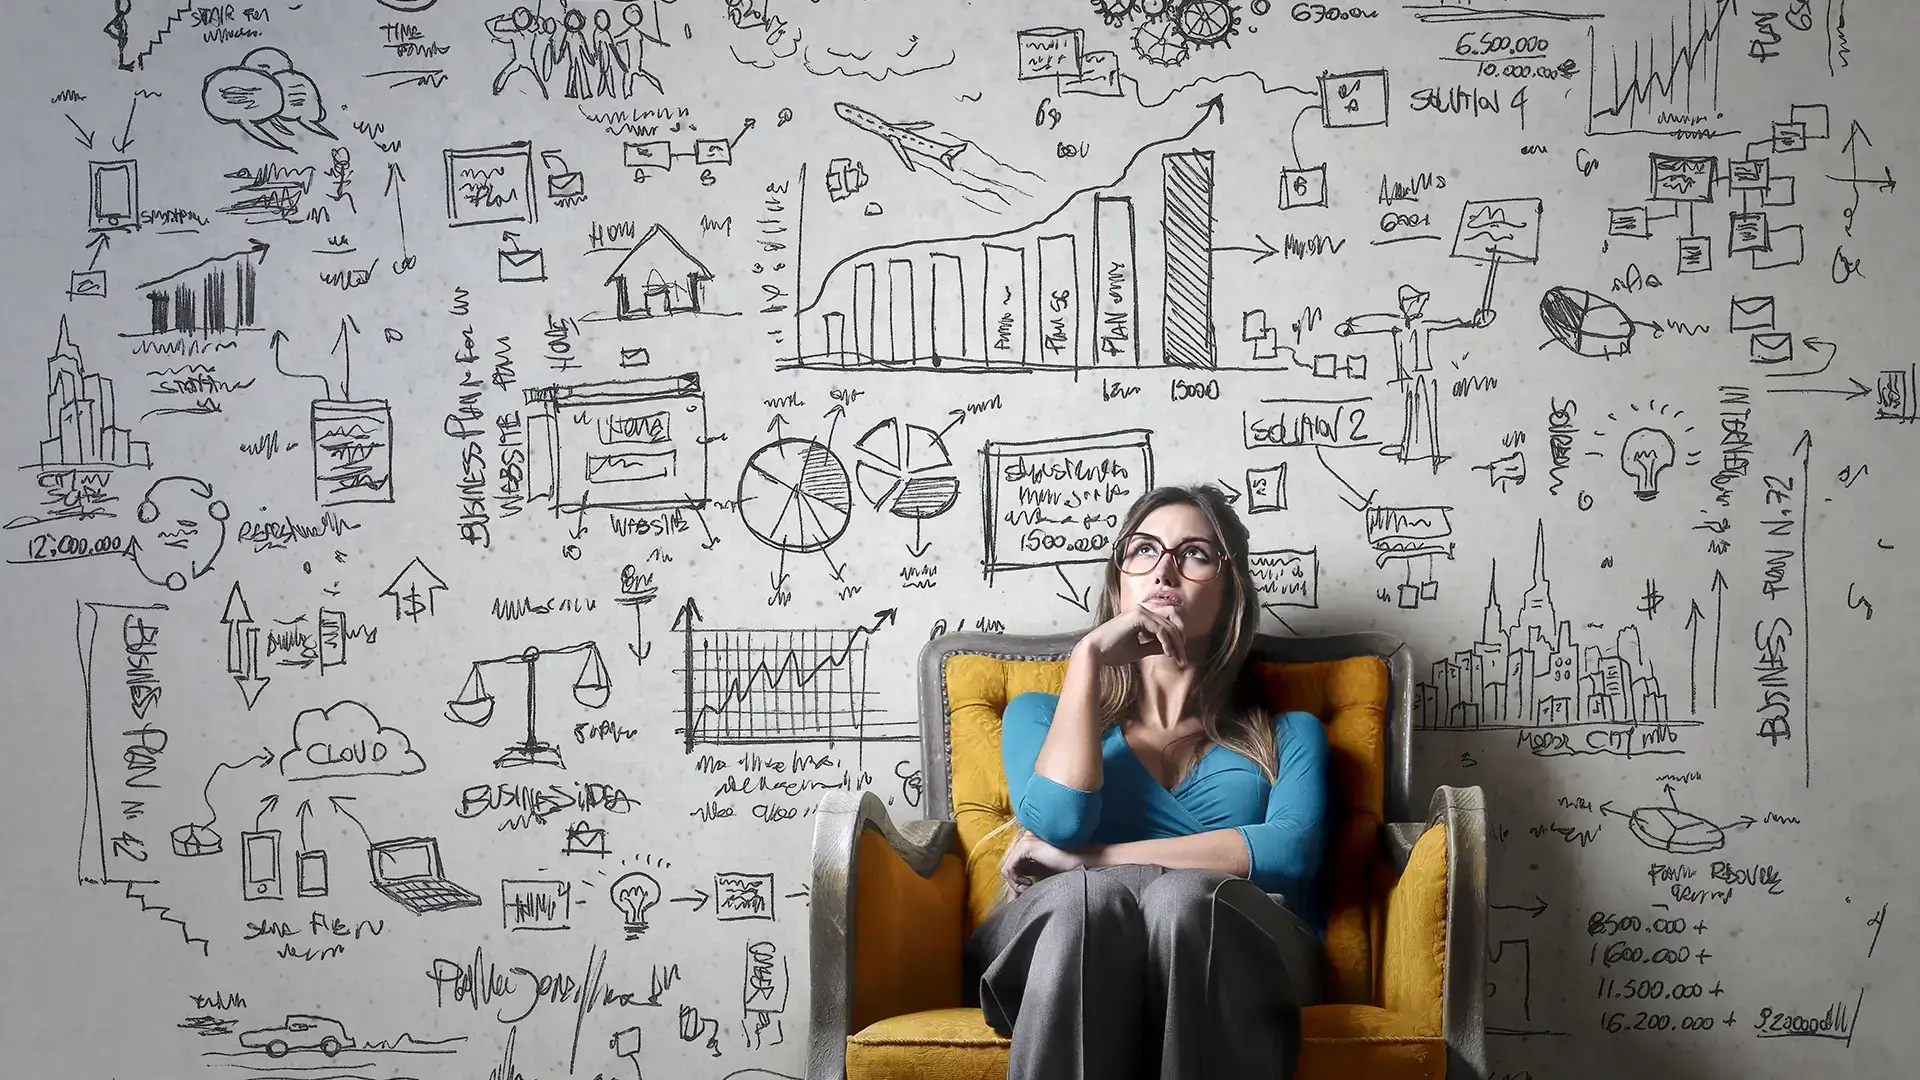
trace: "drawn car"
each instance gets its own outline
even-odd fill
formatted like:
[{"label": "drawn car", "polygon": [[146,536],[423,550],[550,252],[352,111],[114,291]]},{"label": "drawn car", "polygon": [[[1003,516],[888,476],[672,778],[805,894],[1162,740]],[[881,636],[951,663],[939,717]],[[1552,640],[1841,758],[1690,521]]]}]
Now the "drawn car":
[{"label": "drawn car", "polygon": [[288,1014],[282,1026],[258,1029],[240,1033],[239,1040],[243,1047],[264,1048],[270,1057],[279,1058],[294,1050],[319,1050],[330,1058],[344,1049],[356,1045],[339,1021],[318,1015]]}]

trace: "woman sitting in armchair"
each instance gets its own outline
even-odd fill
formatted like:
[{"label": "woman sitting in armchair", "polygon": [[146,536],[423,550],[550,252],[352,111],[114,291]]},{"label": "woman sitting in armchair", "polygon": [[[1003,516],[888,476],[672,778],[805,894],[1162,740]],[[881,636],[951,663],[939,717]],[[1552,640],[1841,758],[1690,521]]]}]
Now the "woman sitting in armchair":
[{"label": "woman sitting in armchair", "polygon": [[1095,625],[1073,648],[1060,695],[1021,693],[1004,710],[1001,740],[1009,795],[1021,830],[1001,864],[1009,896],[966,940],[963,956],[966,992],[996,1030],[1011,1038],[1009,1080],[1288,1080],[1301,1042],[1300,1007],[1322,1000],[1324,950],[1315,888],[1328,812],[1328,742],[1320,721],[1303,711],[1271,716],[1247,661],[1261,611],[1250,567],[1248,531],[1218,488],[1158,487],[1130,508],[1108,569]]}]

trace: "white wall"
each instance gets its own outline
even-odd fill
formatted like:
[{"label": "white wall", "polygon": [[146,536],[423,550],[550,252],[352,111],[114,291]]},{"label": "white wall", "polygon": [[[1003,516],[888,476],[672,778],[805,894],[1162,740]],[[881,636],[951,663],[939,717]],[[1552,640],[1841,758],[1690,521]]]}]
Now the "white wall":
[{"label": "white wall", "polygon": [[[132,0],[15,12],[6,214],[7,586],[8,1044],[21,1071],[89,1077],[319,1067],[365,1077],[798,1075],[806,1039],[808,814],[824,789],[871,786],[904,818],[917,812],[912,657],[939,629],[1081,627],[1112,518],[1152,482],[1219,481],[1249,516],[1272,630],[1305,634],[1375,627],[1406,638],[1421,663],[1418,783],[1482,784],[1493,820],[1489,1025],[1496,1076],[1895,1076],[1912,986],[1902,784],[1914,595],[1912,295],[1910,13],[1903,5],[1719,0],[1349,7],[1192,0],[1157,19],[1127,8],[650,0],[621,46],[594,36],[599,4],[549,72],[518,69],[497,9],[450,0],[267,0],[205,8]],[[370,884],[369,854],[395,874],[430,848],[474,905],[420,914]],[[329,1017],[363,1047],[342,1058],[232,1056],[290,1013]],[[526,649],[538,650],[534,748],[527,741]]]}]

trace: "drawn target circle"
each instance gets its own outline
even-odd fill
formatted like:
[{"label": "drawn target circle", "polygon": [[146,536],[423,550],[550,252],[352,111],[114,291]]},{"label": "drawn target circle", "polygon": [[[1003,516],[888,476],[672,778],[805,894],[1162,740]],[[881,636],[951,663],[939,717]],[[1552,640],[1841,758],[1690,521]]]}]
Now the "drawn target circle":
[{"label": "drawn target circle", "polygon": [[1229,0],[1188,0],[1180,8],[1176,16],[1177,24],[1182,35],[1195,44],[1212,46],[1225,40],[1237,31],[1237,13]]},{"label": "drawn target circle", "polygon": [[783,438],[758,449],[749,459],[741,475],[736,494],[742,521],[756,538],[769,547],[802,554],[823,549],[842,537],[850,521],[853,501],[852,481],[844,463],[829,449],[813,439]]}]

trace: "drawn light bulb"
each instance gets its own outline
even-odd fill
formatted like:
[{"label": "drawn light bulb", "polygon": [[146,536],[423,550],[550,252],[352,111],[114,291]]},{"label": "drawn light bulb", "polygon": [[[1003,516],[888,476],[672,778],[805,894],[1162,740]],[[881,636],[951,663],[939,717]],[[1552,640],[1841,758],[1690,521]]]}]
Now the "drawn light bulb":
[{"label": "drawn light bulb", "polygon": [[610,886],[609,895],[613,904],[623,912],[626,940],[633,940],[648,929],[646,913],[660,901],[661,889],[657,881],[645,872],[635,871],[618,879]]},{"label": "drawn light bulb", "polygon": [[1634,495],[1645,502],[1651,500],[1659,494],[1658,481],[1660,474],[1675,462],[1675,445],[1668,434],[1657,428],[1643,427],[1631,433],[1624,441],[1620,457],[1621,470],[1636,481]]}]

